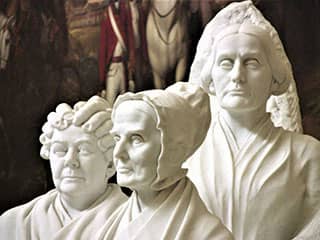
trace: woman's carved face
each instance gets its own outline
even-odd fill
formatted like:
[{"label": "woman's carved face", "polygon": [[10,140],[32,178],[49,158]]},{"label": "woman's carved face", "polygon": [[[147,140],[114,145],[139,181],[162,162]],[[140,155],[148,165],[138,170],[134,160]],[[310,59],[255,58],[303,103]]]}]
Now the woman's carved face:
[{"label": "woman's carved face", "polygon": [[265,108],[267,100],[271,93],[272,75],[272,71],[268,62],[267,56],[260,40],[252,35],[250,35],[243,33],[238,33],[229,35],[221,39],[216,46],[216,51],[212,73],[212,84],[218,100],[221,107],[229,111],[249,111],[256,110],[260,108]]},{"label": "woman's carved face", "polygon": [[55,129],[51,140],[52,142],[50,149],[50,164],[54,183],[58,191],[63,195],[90,197],[94,195],[98,195],[104,192],[106,187],[108,176],[106,176],[108,164],[104,156],[104,154],[99,148],[97,144],[97,138],[91,134],[85,133],[82,128],[71,125],[67,128],[63,130],[59,130]]},{"label": "woman's carved face", "polygon": [[117,173],[117,180],[119,185],[131,188],[131,189],[136,191],[149,189],[151,184],[156,177],[157,169],[157,162],[161,148],[161,138],[160,131],[156,126],[154,110],[146,103],[142,101],[125,101],[117,107],[113,121],[113,126],[111,133],[114,137],[116,144],[114,150],[114,161]]}]

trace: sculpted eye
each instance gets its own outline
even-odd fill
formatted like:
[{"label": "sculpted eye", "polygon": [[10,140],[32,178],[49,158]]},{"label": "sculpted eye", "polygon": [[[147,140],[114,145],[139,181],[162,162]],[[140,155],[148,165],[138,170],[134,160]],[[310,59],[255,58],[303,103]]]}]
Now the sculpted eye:
[{"label": "sculpted eye", "polygon": [[87,144],[85,145],[80,145],[78,149],[78,152],[81,154],[89,154],[93,152],[91,147],[89,146],[91,145],[87,145]]},{"label": "sculpted eye", "polygon": [[231,69],[233,67],[233,63],[232,59],[226,58],[227,59],[223,59],[219,62],[219,66],[223,68],[224,69]]},{"label": "sculpted eye", "polygon": [[57,156],[60,157],[64,157],[62,156],[66,155],[67,151],[67,149],[64,145],[60,144],[55,144],[57,143],[53,144],[51,147],[52,149],[52,153]]},{"label": "sculpted eye", "polygon": [[251,58],[249,59],[248,59],[244,62],[245,66],[249,67],[254,68],[258,67],[260,64],[258,60],[259,59]]},{"label": "sculpted eye", "polygon": [[133,144],[140,144],[144,142],[143,137],[142,136],[138,134],[134,134],[133,136],[132,134],[131,140]]}]

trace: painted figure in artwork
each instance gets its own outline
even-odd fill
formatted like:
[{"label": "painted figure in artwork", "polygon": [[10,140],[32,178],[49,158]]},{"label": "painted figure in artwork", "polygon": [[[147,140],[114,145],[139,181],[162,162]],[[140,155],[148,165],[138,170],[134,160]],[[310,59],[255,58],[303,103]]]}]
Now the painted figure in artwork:
[{"label": "painted figure in artwork", "polygon": [[[116,184],[108,184],[108,180],[115,172],[112,157],[114,142],[109,133],[111,125],[110,114],[107,110],[99,112],[101,123],[104,127],[97,131],[90,131],[91,121],[84,121],[76,117],[82,110],[84,103],[80,102],[73,108],[64,103],[57,106],[56,111],[48,114],[48,121],[44,124],[40,138],[42,145],[40,154],[44,158],[49,160],[54,184],[56,188],[44,194],[25,204],[9,210],[0,216],[0,233],[2,239],[49,239],[90,239],[103,224],[117,207],[127,199]],[[93,107],[99,105],[108,106],[102,98],[98,99],[94,97],[90,101]]]},{"label": "painted figure in artwork", "polygon": [[135,88],[135,76],[140,77],[137,66],[141,57],[145,57],[146,53],[145,47],[146,48],[142,8],[138,1],[120,0],[110,0],[105,12],[104,18],[101,23],[100,48],[99,64],[100,80],[105,82],[106,90],[106,98],[109,102],[113,103],[118,94],[123,93],[129,90],[134,92]]},{"label": "painted figure in artwork", "polygon": [[7,17],[4,13],[0,11],[0,73],[6,69],[7,64],[9,56],[10,49],[11,43],[11,32],[10,28],[13,28],[13,26],[15,22],[13,17]]},{"label": "painted figure in artwork", "polygon": [[210,124],[210,108],[208,95],[198,86],[187,83],[178,83],[164,90],[153,90],[141,92],[135,94],[127,93],[118,97],[115,103],[112,115],[113,126],[111,132],[116,142],[113,155],[117,173],[117,178],[119,185],[130,188],[133,192],[128,201],[118,208],[98,233],[98,239],[182,239],[233,239],[231,235],[215,216],[210,214],[202,203],[194,186],[186,177],[186,170],[181,168],[181,164],[200,146]]},{"label": "painted figure in artwork", "polygon": [[320,205],[320,142],[310,136],[300,134],[301,128],[299,108],[291,66],[276,31],[250,0],[238,3],[232,3],[218,13],[208,24],[199,42],[196,56],[191,69],[190,81],[200,84],[210,94],[213,120],[204,143],[188,162],[189,176],[196,186],[202,199],[209,210],[217,215],[238,240],[271,239],[278,240],[292,239],[314,216]]},{"label": "painted figure in artwork", "polygon": [[66,0],[64,6],[67,22],[68,44],[68,54],[64,62],[63,71],[62,89],[66,89],[65,95],[74,95],[83,98],[88,98],[91,96],[96,94],[104,89],[105,85],[100,83],[98,66],[100,35],[100,24],[103,18],[108,1],[106,0]]}]

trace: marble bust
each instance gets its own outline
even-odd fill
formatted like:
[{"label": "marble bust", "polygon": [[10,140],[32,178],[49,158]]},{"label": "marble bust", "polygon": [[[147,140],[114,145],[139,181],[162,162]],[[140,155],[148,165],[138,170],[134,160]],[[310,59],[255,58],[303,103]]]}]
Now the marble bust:
[{"label": "marble bust", "polygon": [[[213,115],[211,125],[203,144],[189,160],[186,166],[189,170],[188,175],[196,186],[201,198],[209,210],[217,215],[233,234],[235,238],[240,240],[269,239],[277,240],[292,239],[313,219],[320,206],[320,142],[310,136],[294,132],[292,130],[300,131],[300,116],[296,97],[290,98],[295,95],[295,86],[291,67],[277,32],[254,5],[250,0],[230,4],[218,13],[206,27],[200,40],[192,67],[189,81],[200,84],[210,95]],[[289,114],[276,113],[272,109],[281,109],[291,113]],[[273,103],[268,105],[271,110],[271,114],[267,112],[267,101],[272,98]]]},{"label": "marble bust", "polygon": [[205,137],[210,121],[209,97],[199,86],[186,83],[179,83],[173,85],[165,90],[152,90],[136,93],[127,93],[119,96],[115,103],[112,114],[113,127],[110,131],[116,142],[113,155],[117,173],[118,184],[130,188],[133,192],[128,201],[117,209],[98,233],[98,239],[198,239],[233,239],[230,233],[215,216],[210,214],[200,199],[194,185],[186,177],[186,170],[181,168],[182,163],[199,147]]},{"label": "marble bust", "polygon": [[[90,130],[90,121],[81,122],[81,119],[77,119],[78,123],[74,121],[77,114],[81,113],[81,106],[85,103],[79,103],[73,108],[64,103],[57,106],[56,111],[49,114],[46,122],[43,126],[40,141],[42,145],[40,155],[45,159],[49,159],[55,189],[25,204],[9,210],[0,217],[0,227],[1,239],[48,239],[49,235],[51,239],[89,239],[120,204],[126,200],[126,196],[121,191],[118,185],[108,183],[108,179],[114,174],[115,170],[112,159],[112,154],[114,142],[109,133],[111,125],[110,114],[106,110],[100,112],[100,122],[109,122],[109,127],[100,128],[99,132]],[[95,97],[90,101],[96,101]]]}]

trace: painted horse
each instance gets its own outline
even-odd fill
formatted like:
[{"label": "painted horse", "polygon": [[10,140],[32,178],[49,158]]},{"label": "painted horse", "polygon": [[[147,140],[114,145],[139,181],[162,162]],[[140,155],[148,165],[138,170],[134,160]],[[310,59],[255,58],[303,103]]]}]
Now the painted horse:
[{"label": "painted horse", "polygon": [[187,65],[188,51],[188,45],[189,39],[187,31],[187,25],[188,1],[180,0],[149,0],[148,13],[146,27],[146,34],[149,59],[152,70],[155,88],[164,88],[174,82],[184,80]]}]

